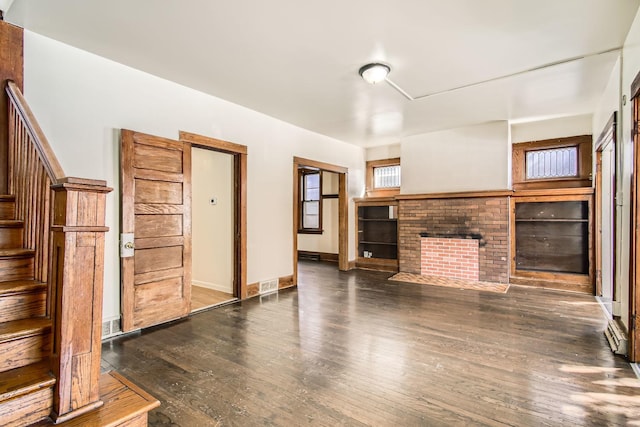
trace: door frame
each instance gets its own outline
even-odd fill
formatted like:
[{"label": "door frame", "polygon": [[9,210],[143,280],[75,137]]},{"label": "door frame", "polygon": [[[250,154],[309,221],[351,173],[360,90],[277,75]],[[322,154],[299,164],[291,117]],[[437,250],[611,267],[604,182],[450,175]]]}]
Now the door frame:
[{"label": "door frame", "polygon": [[602,295],[602,225],[602,153],[605,147],[612,143],[612,153],[614,161],[614,168],[612,178],[612,198],[611,202],[612,226],[612,245],[611,243],[612,254],[613,286],[612,303],[618,299],[618,290],[615,282],[617,269],[616,236],[617,232],[617,213],[615,197],[617,190],[617,151],[616,147],[617,137],[617,113],[614,112],[596,141],[594,149],[596,154],[595,183],[595,267],[596,296]]},{"label": "door frame", "polygon": [[300,188],[300,183],[298,177],[298,170],[302,167],[307,167],[316,168],[322,171],[332,172],[338,174],[339,178],[338,213],[338,269],[342,271],[349,271],[348,250],[348,211],[347,188],[347,178],[348,168],[323,162],[298,157],[294,157],[293,160],[293,284],[297,286],[298,280],[298,235],[300,216],[299,206]]},{"label": "door frame", "polygon": [[637,270],[640,265],[640,210],[638,204],[640,197],[638,191],[640,184],[638,175],[640,171],[640,129],[639,125],[640,119],[640,72],[632,82],[630,94],[631,102],[631,152],[632,163],[630,197],[630,223],[629,266],[629,312],[628,327],[628,358],[630,362],[640,362],[640,331],[637,324],[637,315],[640,310],[640,275]]},{"label": "door frame", "polygon": [[234,258],[234,296],[242,300],[247,298],[247,157],[248,151],[247,146],[183,131],[179,131],[179,138],[180,142],[190,143],[192,147],[220,152],[232,155],[234,160]]}]

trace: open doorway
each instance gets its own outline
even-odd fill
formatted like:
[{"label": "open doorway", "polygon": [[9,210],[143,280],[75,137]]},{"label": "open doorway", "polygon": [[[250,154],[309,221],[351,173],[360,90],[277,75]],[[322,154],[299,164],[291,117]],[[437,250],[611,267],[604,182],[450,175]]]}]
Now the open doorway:
[{"label": "open doorway", "polygon": [[192,277],[191,312],[195,312],[241,299],[246,297],[246,176],[247,150],[245,146],[185,132],[180,132],[180,140],[192,144],[192,198],[191,202],[192,216]]},{"label": "open doorway", "polygon": [[192,272],[191,311],[193,312],[235,300],[233,255],[234,247],[234,180],[233,155],[213,150],[193,147],[192,152]]},{"label": "open doorway", "polygon": [[297,284],[297,265],[299,257],[312,256],[329,261],[336,261],[339,270],[349,270],[347,247],[348,242],[347,207],[347,187],[346,180],[347,168],[302,158],[294,157],[293,172],[293,191],[294,197],[293,228],[294,284]]}]

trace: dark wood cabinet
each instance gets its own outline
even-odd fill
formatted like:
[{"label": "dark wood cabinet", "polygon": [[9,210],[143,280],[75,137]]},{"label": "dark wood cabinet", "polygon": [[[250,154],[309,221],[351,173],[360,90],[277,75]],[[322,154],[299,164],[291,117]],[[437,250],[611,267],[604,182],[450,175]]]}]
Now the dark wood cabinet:
[{"label": "dark wood cabinet", "polygon": [[591,251],[592,243],[591,204],[592,196],[581,189],[578,194],[567,194],[552,196],[512,197],[512,262],[511,275],[513,283],[538,284],[570,290],[592,291],[592,260]]},{"label": "dark wood cabinet", "polygon": [[397,222],[397,202],[391,198],[376,198],[374,199],[361,199],[356,201],[358,257],[356,263],[356,267],[388,271],[398,271]]}]

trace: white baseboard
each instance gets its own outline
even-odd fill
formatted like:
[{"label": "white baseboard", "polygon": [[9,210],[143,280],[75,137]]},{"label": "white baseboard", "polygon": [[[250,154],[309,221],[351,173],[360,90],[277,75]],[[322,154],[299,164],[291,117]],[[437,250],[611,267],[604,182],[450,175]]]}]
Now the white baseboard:
[{"label": "white baseboard", "polygon": [[231,286],[227,286],[214,283],[207,282],[195,280],[192,280],[192,285],[206,288],[222,292],[229,293],[233,293],[233,290]]}]

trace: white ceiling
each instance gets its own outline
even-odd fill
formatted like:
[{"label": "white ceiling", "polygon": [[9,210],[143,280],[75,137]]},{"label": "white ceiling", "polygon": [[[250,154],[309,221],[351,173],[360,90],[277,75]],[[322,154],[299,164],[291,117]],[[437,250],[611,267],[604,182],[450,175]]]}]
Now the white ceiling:
[{"label": "white ceiling", "polygon": [[[490,121],[586,114],[593,112],[611,73],[621,47],[638,8],[640,0],[394,0],[267,0],[109,0],[15,0],[5,19],[33,31],[111,59],[250,108],[319,133],[364,147],[397,142],[408,135]],[[387,84],[369,85],[358,76],[358,68],[367,62],[385,62],[393,68],[388,77],[418,100],[409,101]]]}]

